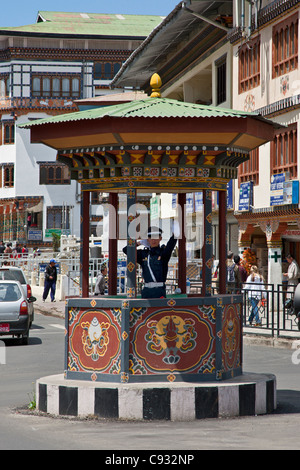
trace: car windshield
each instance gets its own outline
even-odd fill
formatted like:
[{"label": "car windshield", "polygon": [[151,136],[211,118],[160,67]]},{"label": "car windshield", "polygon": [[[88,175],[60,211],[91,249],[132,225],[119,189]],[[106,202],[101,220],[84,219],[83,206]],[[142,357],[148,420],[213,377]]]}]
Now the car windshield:
[{"label": "car windshield", "polygon": [[26,282],[24,278],[23,272],[19,270],[0,269],[0,280],[16,280],[20,282],[22,284],[26,284]]},{"label": "car windshield", "polygon": [[0,302],[12,302],[21,299],[22,295],[22,294],[18,285],[16,284],[10,283],[0,282]]}]

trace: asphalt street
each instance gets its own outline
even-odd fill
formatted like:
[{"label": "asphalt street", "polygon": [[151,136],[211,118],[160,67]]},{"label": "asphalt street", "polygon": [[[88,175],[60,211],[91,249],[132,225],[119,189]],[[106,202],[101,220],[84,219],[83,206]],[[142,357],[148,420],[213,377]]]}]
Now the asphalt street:
[{"label": "asphalt street", "polygon": [[[5,365],[0,365],[0,450],[101,450],[101,459],[123,451],[136,456],[140,450],[165,453],[176,450],[184,453],[194,451],[195,459],[199,459],[198,450],[275,450],[299,449],[300,405],[300,365],[295,360],[298,356],[296,351],[290,348],[276,348],[257,344],[244,346],[244,372],[273,373],[277,378],[277,395],[278,409],[271,415],[240,418],[198,420],[191,422],[180,422],[159,421],[141,422],[93,419],[56,418],[31,414],[25,409],[31,399],[37,378],[63,372],[64,364],[64,315],[57,312],[58,307],[46,302],[43,307],[48,315],[37,313],[31,333],[28,346],[19,346],[11,340],[6,341],[7,360]],[[36,313],[40,309],[37,302]]]}]

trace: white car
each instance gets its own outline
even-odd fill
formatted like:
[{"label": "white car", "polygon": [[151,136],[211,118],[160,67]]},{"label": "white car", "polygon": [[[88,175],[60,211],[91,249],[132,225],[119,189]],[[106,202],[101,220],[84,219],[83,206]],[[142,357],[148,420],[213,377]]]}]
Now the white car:
[{"label": "white car", "polygon": [[[18,267],[12,266],[3,266],[3,264],[0,268],[0,280],[15,280],[19,282],[22,286],[25,295],[27,299],[32,296],[32,292],[31,287],[27,280],[25,275],[22,269]],[[32,301],[29,306],[29,322],[31,327],[32,323],[34,319],[34,307]]]},{"label": "white car", "polygon": [[22,344],[28,344],[30,324],[29,307],[37,298],[31,296],[27,298],[24,293],[22,286],[18,281],[0,281],[0,336],[11,336],[20,338]]}]

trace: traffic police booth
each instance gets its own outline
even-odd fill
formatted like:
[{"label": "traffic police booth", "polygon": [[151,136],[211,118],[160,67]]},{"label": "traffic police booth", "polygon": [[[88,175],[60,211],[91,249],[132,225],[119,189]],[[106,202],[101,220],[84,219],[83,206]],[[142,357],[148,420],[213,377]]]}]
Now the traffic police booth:
[{"label": "traffic police booth", "polygon": [[[238,165],[248,160],[250,151],[273,139],[273,123],[255,114],[165,99],[160,96],[160,77],[156,74],[151,78],[152,95],[148,99],[39,120],[20,126],[31,130],[31,141],[57,148],[57,159],[70,167],[71,178],[81,183],[81,297],[69,299],[66,304],[65,368],[64,378],[58,378],[59,400],[69,405],[65,408],[70,411],[70,401],[77,404],[73,414],[80,414],[78,400],[80,387],[92,387],[92,407],[101,416],[144,418],[155,417],[186,419],[190,416],[205,417],[226,414],[226,407],[233,385],[246,391],[246,415],[274,410],[275,380],[273,376],[250,378],[243,373],[242,322],[242,295],[226,295],[226,191],[228,181],[236,178]],[[170,192],[178,194],[178,204],[184,213],[186,193],[203,191],[204,244],[202,250],[203,265],[201,294],[186,294],[186,241],[183,229],[178,239],[178,285],[181,295],[172,294],[162,298],[141,298],[137,293],[137,242],[128,229],[137,216],[136,206],[138,192]],[[109,253],[109,295],[95,298],[89,296],[89,200],[91,191],[109,192],[109,204],[117,210],[119,192],[127,195],[127,272],[126,295],[117,295],[117,220],[110,220]],[[217,296],[212,294],[212,191],[218,191],[219,209],[219,288]],[[38,383],[38,392],[44,407],[54,382],[45,378]],[[235,414],[241,414],[240,397],[245,395],[237,390]],[[191,405],[183,405],[183,397],[191,393]],[[220,383],[228,396],[221,398]],[[258,388],[264,397],[257,400]],[[115,406],[111,405],[112,396],[116,401]],[[99,396],[106,407],[99,404]],[[259,410],[258,403],[265,403]]]}]

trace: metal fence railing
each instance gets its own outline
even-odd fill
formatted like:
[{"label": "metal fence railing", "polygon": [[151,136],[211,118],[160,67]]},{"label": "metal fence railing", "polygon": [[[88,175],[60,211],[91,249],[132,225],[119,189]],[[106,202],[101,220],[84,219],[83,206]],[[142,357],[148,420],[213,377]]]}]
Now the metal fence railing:
[{"label": "metal fence railing", "polygon": [[[264,284],[264,288],[259,291],[259,298],[253,300],[253,290],[245,283],[241,290],[231,289],[227,293],[241,293],[243,297],[243,324],[244,332],[251,334],[265,334],[275,336],[300,338],[300,333],[297,320],[288,306],[287,300],[294,298],[294,292],[287,288],[287,284]],[[56,259],[59,273],[67,276],[66,296],[70,297],[79,295],[80,285],[80,261],[78,255],[70,255],[65,257],[57,253],[37,254],[22,255],[11,257],[0,255],[0,266],[6,264],[22,267],[29,281],[34,275],[37,286],[46,266],[52,257]],[[187,265],[190,283],[190,293],[201,295],[202,284],[201,279],[201,263],[197,260]],[[103,263],[109,265],[109,258],[89,258],[89,278],[90,293],[93,294],[97,277]],[[176,258],[170,258],[169,275],[166,283],[168,295],[175,295],[178,284],[178,267]],[[119,257],[117,275],[118,276],[117,289],[118,294],[126,294],[126,258]],[[137,290],[139,294],[143,286],[142,274],[138,266],[137,275]],[[218,281],[212,280],[212,295],[218,295]],[[253,318],[251,326],[248,322],[254,309],[258,316]]]}]

